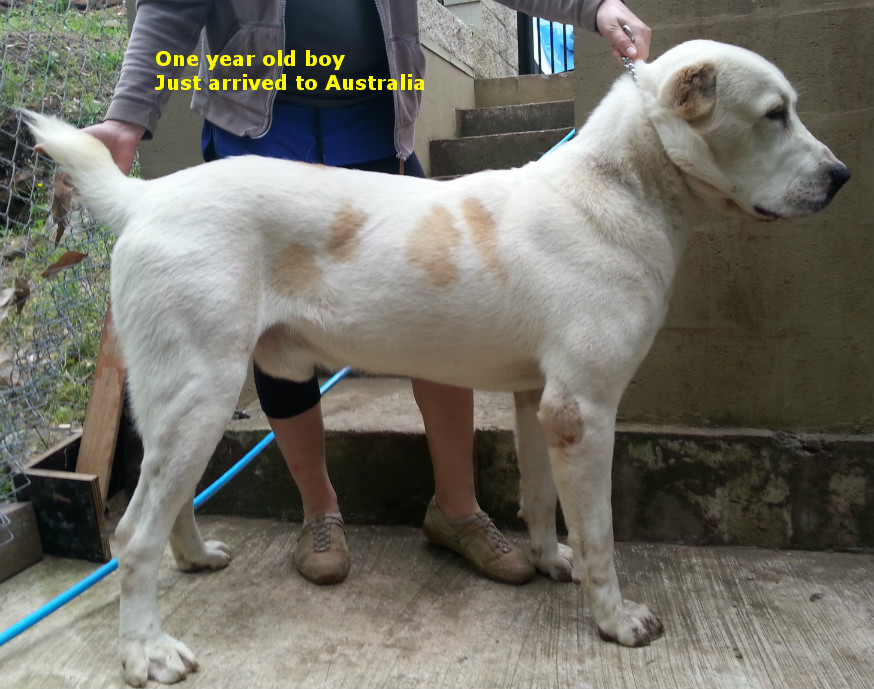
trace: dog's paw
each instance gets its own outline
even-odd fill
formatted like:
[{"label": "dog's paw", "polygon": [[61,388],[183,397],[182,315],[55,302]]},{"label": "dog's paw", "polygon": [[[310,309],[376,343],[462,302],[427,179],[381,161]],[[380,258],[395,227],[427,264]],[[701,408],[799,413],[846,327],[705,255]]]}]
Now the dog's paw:
[{"label": "dog's paw", "polygon": [[572,579],[572,569],[573,555],[572,550],[569,546],[562,544],[558,544],[558,549],[555,555],[551,556],[546,555],[542,551],[538,553],[533,547],[529,549],[529,558],[539,572],[548,576],[555,581],[560,582],[570,582]]},{"label": "dog's paw", "polygon": [[196,572],[206,570],[218,570],[227,567],[232,558],[229,546],[219,541],[206,541],[202,551],[196,553],[180,552],[174,551],[174,555],[178,568],[184,572]]},{"label": "dog's paw", "polygon": [[137,687],[145,686],[148,680],[152,679],[165,684],[171,684],[185,679],[189,673],[198,670],[198,664],[193,653],[182,643],[165,634],[160,634],[157,638],[148,640],[122,641],[122,662],[127,684]]},{"label": "dog's paw", "polygon": [[616,642],[622,645],[630,647],[639,647],[648,645],[664,634],[664,628],[660,619],[656,616],[644,605],[628,600],[623,600],[621,605],[616,623],[608,627],[599,625],[598,630],[600,635],[603,640]]}]

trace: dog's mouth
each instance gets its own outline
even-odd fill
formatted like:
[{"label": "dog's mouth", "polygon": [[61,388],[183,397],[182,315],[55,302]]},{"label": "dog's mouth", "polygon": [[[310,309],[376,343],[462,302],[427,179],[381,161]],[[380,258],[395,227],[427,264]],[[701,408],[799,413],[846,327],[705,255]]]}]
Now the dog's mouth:
[{"label": "dog's mouth", "polygon": [[760,205],[755,205],[753,208],[754,214],[750,214],[756,219],[765,222],[770,222],[784,219],[788,220],[802,218],[813,214],[821,210],[827,206],[831,200],[831,196],[830,198],[813,201],[804,205],[792,207],[784,212],[780,212],[772,210]]},{"label": "dog's mouth", "polygon": [[761,205],[749,206],[729,197],[721,197],[720,199],[712,201],[713,206],[722,214],[728,217],[736,217],[756,220],[764,222],[770,222],[785,218],[785,216],[778,212],[768,209]]},{"label": "dog's mouth", "polygon": [[847,167],[842,164],[831,166],[825,173],[825,178],[817,185],[804,191],[796,193],[792,203],[787,204],[787,210],[779,212],[759,204],[753,205],[753,210],[759,219],[767,221],[782,219],[788,219],[804,217],[816,213],[829,205],[839,190],[850,179],[850,173]]},{"label": "dog's mouth", "polygon": [[779,220],[784,218],[783,214],[767,209],[760,205],[755,205],[753,209],[755,213],[754,217],[765,222]]}]

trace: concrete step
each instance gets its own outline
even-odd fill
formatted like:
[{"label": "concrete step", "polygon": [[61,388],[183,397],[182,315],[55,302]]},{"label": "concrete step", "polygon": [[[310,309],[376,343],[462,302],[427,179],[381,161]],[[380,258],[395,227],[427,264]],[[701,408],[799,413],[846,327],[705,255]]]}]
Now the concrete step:
[{"label": "concrete step", "polygon": [[574,127],[574,102],[571,100],[517,105],[497,106],[458,111],[459,136],[464,137],[554,129],[569,128]]},{"label": "concrete step", "polygon": [[[433,494],[433,475],[422,421],[408,378],[347,378],[322,398],[325,422],[328,466],[332,481],[340,497],[344,518],[348,523],[420,525],[425,507]],[[517,518],[518,474],[515,467],[512,394],[475,393],[475,449],[481,504],[487,504],[503,523],[523,526]],[[235,487],[213,497],[203,509],[217,513],[298,521],[303,516],[299,496],[275,443],[270,445],[252,466],[235,479]],[[251,418],[231,422],[200,485],[209,485],[270,431],[256,398],[246,409]]]},{"label": "concrete step", "polygon": [[475,80],[475,103],[478,108],[567,100],[574,100],[575,81],[573,71],[554,75],[527,75],[514,77]]},{"label": "concrete step", "polygon": [[431,158],[431,176],[438,177],[473,173],[488,169],[507,169],[520,166],[537,159],[549,150],[571,131],[572,127],[554,129],[467,137],[460,139],[436,140],[431,142],[430,148]]},{"label": "concrete step", "polygon": [[[873,465],[870,460],[874,440],[872,436],[792,435],[752,429],[698,429],[619,424],[616,435],[613,474],[614,529],[617,540],[818,549],[874,548]],[[434,486],[423,425],[407,379],[357,378],[344,380],[323,398],[329,470],[348,523],[419,526]],[[518,474],[514,444],[512,395],[505,393],[475,393],[475,466],[479,503],[503,528],[524,528],[518,516]],[[297,521],[302,517],[299,496],[274,443],[227,488],[215,496],[202,508],[206,512]],[[203,489],[269,432],[265,417],[254,401],[248,408],[251,418],[231,423],[200,485]]]}]

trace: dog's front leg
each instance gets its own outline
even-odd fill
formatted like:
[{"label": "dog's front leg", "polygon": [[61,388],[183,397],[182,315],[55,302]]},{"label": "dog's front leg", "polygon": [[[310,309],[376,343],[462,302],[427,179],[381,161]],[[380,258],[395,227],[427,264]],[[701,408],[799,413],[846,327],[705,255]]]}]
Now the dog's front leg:
[{"label": "dog's front leg", "polygon": [[525,520],[528,526],[530,543],[529,558],[538,570],[556,581],[571,581],[572,561],[572,552],[569,547],[558,543],[556,532],[556,514],[557,496],[545,434],[537,418],[537,413],[543,390],[515,392],[516,438],[517,453],[521,482],[521,495],[519,516]]},{"label": "dog's front leg", "polygon": [[574,558],[573,577],[577,583],[584,580],[600,635],[606,640],[616,641],[624,646],[644,646],[663,634],[662,623],[646,606],[622,599],[615,568],[611,500],[611,473],[615,426],[615,409],[572,393],[563,382],[554,379],[547,382],[537,416],[545,432]]}]

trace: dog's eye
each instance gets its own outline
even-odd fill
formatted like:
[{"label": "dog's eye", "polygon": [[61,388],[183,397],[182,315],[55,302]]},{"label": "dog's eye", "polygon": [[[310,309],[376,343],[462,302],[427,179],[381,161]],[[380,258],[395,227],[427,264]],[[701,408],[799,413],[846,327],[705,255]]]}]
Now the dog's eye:
[{"label": "dog's eye", "polygon": [[768,111],[765,115],[766,119],[777,121],[781,123],[785,126],[787,124],[788,112],[784,105],[780,105]]}]

